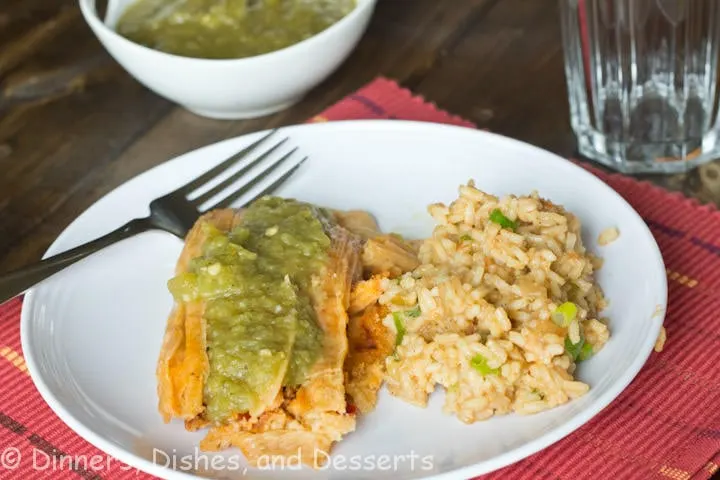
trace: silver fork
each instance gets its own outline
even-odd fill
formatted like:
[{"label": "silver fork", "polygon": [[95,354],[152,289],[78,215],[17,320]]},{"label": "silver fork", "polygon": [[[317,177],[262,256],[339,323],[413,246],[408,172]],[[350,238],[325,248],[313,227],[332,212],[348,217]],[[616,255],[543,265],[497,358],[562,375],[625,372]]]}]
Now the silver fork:
[{"label": "silver fork", "polygon": [[[254,158],[236,172],[201,194],[193,197],[192,194],[201,190],[248,156],[277,131],[274,130],[226,160],[186,184],[167,194],[152,201],[149,206],[150,216],[134,219],[110,233],[60,254],[44,259],[37,263],[0,276],[0,304],[24,291],[78,261],[110,245],[140,233],[152,230],[163,230],[183,239],[202,213],[212,209],[229,207],[244,194],[248,192],[293,155],[298,150],[295,148],[270,164],[238,188],[227,194],[220,200],[201,210],[200,207],[239,181],[254,167],[267,158],[289,139],[284,138]],[[244,206],[260,197],[272,193],[294,173],[307,160],[306,156],[272,183],[243,203]]]}]

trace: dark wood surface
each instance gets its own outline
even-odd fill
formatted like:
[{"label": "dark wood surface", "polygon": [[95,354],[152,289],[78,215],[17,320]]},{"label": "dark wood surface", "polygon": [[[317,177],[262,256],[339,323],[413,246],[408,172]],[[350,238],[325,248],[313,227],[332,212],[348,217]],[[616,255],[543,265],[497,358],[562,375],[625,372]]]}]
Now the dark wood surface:
[{"label": "dark wood surface", "polygon": [[[381,0],[365,37],[350,58],[336,73],[293,108],[275,115],[250,121],[215,121],[196,117],[148,91],[129,76],[110,58],[85,24],[74,0],[1,0],[0,11],[0,272],[37,260],[56,236],[81,212],[107,192],[137,174],[177,154],[239,134],[275,126],[300,123],[379,75],[386,75],[444,108],[491,130],[571,157],[576,146],[569,124],[556,0]],[[716,162],[684,175],[648,179],[706,202],[720,204],[720,163]]]}]

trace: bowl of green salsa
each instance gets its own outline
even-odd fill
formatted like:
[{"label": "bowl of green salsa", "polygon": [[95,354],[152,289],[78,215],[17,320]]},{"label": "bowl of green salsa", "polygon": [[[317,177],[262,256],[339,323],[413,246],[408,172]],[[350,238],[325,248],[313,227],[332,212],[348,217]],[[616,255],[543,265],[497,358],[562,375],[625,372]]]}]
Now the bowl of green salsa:
[{"label": "bowl of green salsa", "polygon": [[89,26],[114,59],[138,81],[156,93],[202,116],[225,119],[253,118],[276,112],[294,104],[335,70],[349,56],[364,32],[372,14],[376,0],[110,0],[104,18],[99,17],[95,0],[79,0],[82,13]]}]

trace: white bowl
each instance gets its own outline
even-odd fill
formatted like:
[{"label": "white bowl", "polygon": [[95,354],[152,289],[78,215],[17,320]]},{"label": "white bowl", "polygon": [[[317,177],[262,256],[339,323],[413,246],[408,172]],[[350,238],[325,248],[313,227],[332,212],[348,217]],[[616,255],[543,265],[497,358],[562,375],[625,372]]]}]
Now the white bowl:
[{"label": "white bowl", "polygon": [[331,74],[347,57],[357,44],[371,18],[376,0],[358,0],[355,9],[338,22],[313,37],[281,50],[249,58],[221,60],[200,59],[177,56],[151,49],[128,40],[113,30],[123,10],[134,0],[110,0],[104,23],[97,15],[96,0],[79,0],[83,16],[99,40],[120,65],[141,83],[159,95],[179,104],[198,115],[222,119],[252,118],[277,112],[297,102],[310,90]]}]

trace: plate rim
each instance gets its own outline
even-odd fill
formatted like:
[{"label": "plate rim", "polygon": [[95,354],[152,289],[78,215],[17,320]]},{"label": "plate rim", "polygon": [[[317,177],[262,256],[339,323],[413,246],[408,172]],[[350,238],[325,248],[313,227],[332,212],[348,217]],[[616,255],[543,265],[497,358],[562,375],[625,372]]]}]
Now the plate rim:
[{"label": "plate rim", "polygon": [[[572,419],[520,446],[483,461],[445,472],[419,477],[424,479],[445,480],[462,476],[466,478],[493,472],[522,460],[551,446],[583,426],[596,416],[618,397],[637,376],[651,355],[667,311],[667,279],[662,275],[661,280],[655,279],[657,291],[662,301],[660,308],[650,319],[651,334],[643,341],[634,359],[628,367],[625,375],[615,382],[588,407],[575,414]],[[665,272],[665,263],[657,243],[648,226],[636,210],[619,193],[598,177],[575,163],[543,148],[500,134],[463,126],[420,121],[373,119],[363,119],[286,125],[277,129],[291,135],[294,130],[315,129],[336,129],[361,131],[366,128],[385,132],[392,129],[423,130],[448,130],[504,143],[514,148],[522,148],[558,162],[558,168],[566,168],[594,183],[621,202],[642,228],[642,234],[653,248],[652,255],[661,271]],[[26,292],[21,311],[20,328],[21,346],[31,379],[43,400],[60,420],[83,439],[104,453],[136,469],[163,478],[198,479],[205,478],[186,471],[170,469],[131,452],[96,433],[73,416],[52,392],[45,381],[34,355],[29,330],[35,308],[36,286]],[[275,129],[267,129],[243,134],[198,147],[175,156],[139,173],[120,184],[95,201],[85,209],[59,234],[46,251],[43,258],[56,253],[60,244],[71,234],[80,220],[103,201],[130,183],[159,169],[166,168],[187,156],[200,155],[202,151],[214,149],[220,145],[252,139]]]}]

